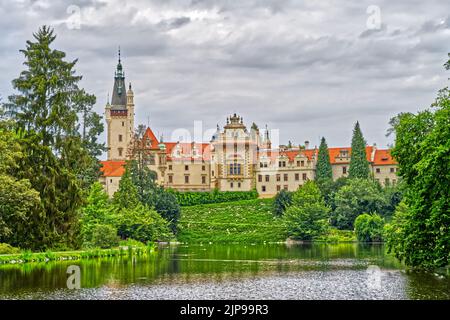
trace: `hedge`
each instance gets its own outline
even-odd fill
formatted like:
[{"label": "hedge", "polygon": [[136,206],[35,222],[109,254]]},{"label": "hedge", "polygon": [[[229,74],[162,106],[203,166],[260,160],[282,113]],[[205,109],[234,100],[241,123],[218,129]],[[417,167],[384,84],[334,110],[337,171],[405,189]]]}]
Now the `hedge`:
[{"label": "hedge", "polygon": [[248,191],[219,191],[216,189],[211,192],[181,192],[170,189],[169,191],[175,195],[180,206],[190,206],[204,204],[220,203],[227,202],[243,200],[250,200],[258,198],[258,194],[256,190]]}]

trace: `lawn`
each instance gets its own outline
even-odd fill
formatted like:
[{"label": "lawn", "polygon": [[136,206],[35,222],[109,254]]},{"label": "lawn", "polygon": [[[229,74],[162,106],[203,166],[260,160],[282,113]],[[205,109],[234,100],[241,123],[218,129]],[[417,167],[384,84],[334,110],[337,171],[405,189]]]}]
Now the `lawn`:
[{"label": "lawn", "polygon": [[179,224],[179,231],[178,238],[179,242],[197,243],[220,242],[245,242],[249,243],[264,242],[277,242],[286,240],[286,234],[281,219],[274,217],[272,213],[272,199],[255,199],[253,200],[244,200],[233,202],[199,205],[187,207],[182,207],[182,212]]}]

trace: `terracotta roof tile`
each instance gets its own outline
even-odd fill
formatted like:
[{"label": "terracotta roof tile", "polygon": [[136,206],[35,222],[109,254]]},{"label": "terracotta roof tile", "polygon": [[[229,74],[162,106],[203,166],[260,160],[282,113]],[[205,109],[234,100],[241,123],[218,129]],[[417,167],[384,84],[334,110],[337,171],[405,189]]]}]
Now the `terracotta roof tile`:
[{"label": "terracotta roof tile", "polygon": [[397,163],[393,158],[390,153],[390,150],[388,149],[377,149],[375,153],[374,161],[374,165],[390,165],[397,164]]},{"label": "terracotta roof tile", "polygon": [[120,177],[124,174],[125,170],[125,166],[126,162],[124,161],[101,161],[102,166],[100,170],[101,170],[103,176],[106,177]]}]

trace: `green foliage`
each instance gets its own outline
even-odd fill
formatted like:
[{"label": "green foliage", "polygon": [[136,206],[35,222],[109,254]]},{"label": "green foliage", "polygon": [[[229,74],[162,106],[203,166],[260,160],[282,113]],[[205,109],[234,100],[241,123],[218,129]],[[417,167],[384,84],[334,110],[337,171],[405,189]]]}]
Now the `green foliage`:
[{"label": "green foliage", "polygon": [[386,198],[382,191],[381,186],[373,181],[366,179],[350,179],[335,195],[334,199],[335,209],[331,215],[331,223],[339,229],[349,230],[353,230],[355,220],[360,214],[367,213],[372,213],[383,212],[387,205]]},{"label": "green foliage", "polygon": [[[140,165],[138,161],[133,160],[128,163],[126,169],[129,173],[131,178],[131,182],[136,188],[138,198],[141,203],[150,208],[154,208],[169,224],[170,228],[175,235],[177,232],[177,225],[181,212],[180,207],[174,194],[168,192],[155,183],[156,176],[155,172],[151,171],[144,163]],[[135,146],[134,154],[145,158],[145,152],[136,151],[137,147]],[[136,135],[141,136],[141,133]]]},{"label": "green foliage", "polygon": [[335,194],[345,185],[346,185],[349,180],[347,177],[341,177],[334,181],[330,179],[321,179],[316,181],[317,184],[320,190],[326,204],[333,212],[336,208],[335,203]]},{"label": "green foliage", "polygon": [[146,243],[149,241],[167,241],[171,239],[171,231],[170,233],[168,222],[164,219],[154,210],[150,209],[139,203],[135,208],[117,208],[117,228],[119,236],[123,238],[131,238]]},{"label": "green foliage", "polygon": [[316,181],[325,180],[331,180],[332,178],[332,169],[329,156],[328,146],[324,137],[322,137],[320,147],[319,146],[318,158],[316,168]]},{"label": "green foliage", "polygon": [[253,200],[244,200],[233,202],[188,206],[182,207],[182,213],[179,225],[178,241],[182,242],[195,243],[222,242],[238,242],[247,243],[284,241],[287,237],[284,226],[281,219],[273,216],[272,211],[273,199],[255,199]]},{"label": "green foliage", "polygon": [[110,225],[104,225],[98,224],[94,226],[92,232],[92,236],[90,244],[94,247],[103,249],[110,248],[114,247],[118,245],[119,241],[116,228]]},{"label": "green foliage", "polygon": [[20,253],[20,249],[12,246],[10,244],[4,243],[0,243],[0,255],[3,254],[16,254]]},{"label": "green foliage", "polygon": [[304,240],[312,240],[326,233],[329,226],[328,219],[329,208],[327,208],[319,189],[314,181],[309,181],[293,194],[293,204],[286,210],[284,217],[284,222],[289,236],[295,239]]},{"label": "green foliage", "polygon": [[[80,246],[79,228],[79,210],[84,200],[83,188],[90,184],[83,180],[92,173],[91,183],[98,174],[98,163],[85,141],[87,134],[83,136],[79,133],[80,124],[78,115],[81,105],[92,105],[96,98],[88,95],[77,86],[82,77],[77,75],[74,68],[77,61],[65,61],[66,53],[50,48],[56,37],[52,29],[45,26],[39,29],[37,33],[33,34],[34,40],[27,42],[25,50],[21,50],[25,58],[24,64],[25,68],[12,83],[17,92],[10,96],[6,108],[14,126],[23,154],[10,169],[8,173],[19,181],[28,180],[32,189],[39,193],[40,207],[28,210],[26,226],[18,230],[16,238],[22,248],[43,249],[53,247],[68,248],[76,248]],[[91,143],[100,130],[96,130],[91,137]],[[84,113],[92,111],[85,108]]]},{"label": "green foliage", "polygon": [[341,242],[356,242],[357,240],[355,233],[351,230],[340,230],[336,228],[332,227],[328,228],[327,232],[320,236],[315,239],[315,241],[320,242],[336,243]]},{"label": "green foliage", "polygon": [[370,170],[369,165],[366,154],[366,142],[361,131],[360,127],[359,122],[356,122],[353,132],[351,147],[351,155],[349,173],[349,178],[361,178],[365,179],[369,177]]},{"label": "green foliage", "polygon": [[356,218],[354,223],[355,227],[355,232],[359,241],[364,242],[381,242],[383,239],[383,233],[384,219],[380,216],[376,214],[361,214]]},{"label": "green foliage", "polygon": [[107,225],[114,229],[115,236],[117,237],[117,230],[111,226],[115,226],[115,220],[114,209],[109,200],[108,196],[104,191],[103,186],[98,181],[91,185],[90,191],[85,205],[82,209],[81,222],[81,233],[83,245],[85,247],[96,247],[94,236],[94,233],[98,227]]},{"label": "green foliage", "polygon": [[10,176],[0,174],[0,242],[7,242],[19,246],[27,235],[22,233],[30,219],[30,212],[36,211],[39,207],[39,200],[40,200],[38,192],[31,188],[29,181],[24,179],[20,180],[17,180]]},{"label": "green foliage", "polygon": [[391,231],[387,242],[390,249],[408,265],[420,268],[431,268],[449,265],[450,261],[450,121],[450,90],[446,88],[440,91],[432,109],[414,114],[401,114],[394,123],[396,135],[395,146],[391,153],[399,161],[399,174],[407,185],[407,191],[405,195],[405,204],[400,205],[390,226]]},{"label": "green foliage", "polygon": [[279,192],[278,192],[274,199],[273,206],[273,214],[276,216],[282,216],[287,208],[292,204],[292,193],[283,189]]},{"label": "green foliage", "polygon": [[177,225],[181,214],[181,210],[176,198],[172,193],[166,192],[163,188],[159,188],[157,194],[155,202],[155,209],[165,220],[169,222],[169,227],[175,235],[177,232]]},{"label": "green foliage", "polygon": [[258,198],[258,194],[256,190],[240,192],[238,191],[229,192],[231,191],[219,191],[216,189],[211,192],[180,192],[172,190],[168,191],[175,195],[180,206],[190,206],[202,204],[220,203],[227,202],[235,201],[256,199]]}]

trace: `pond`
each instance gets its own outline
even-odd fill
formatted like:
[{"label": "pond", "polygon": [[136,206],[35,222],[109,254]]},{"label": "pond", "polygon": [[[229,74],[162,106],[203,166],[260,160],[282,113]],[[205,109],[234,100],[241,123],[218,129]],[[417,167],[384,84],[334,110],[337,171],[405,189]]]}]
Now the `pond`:
[{"label": "pond", "polygon": [[[247,245],[239,244],[221,245],[217,244],[197,245],[161,245],[155,254],[148,256],[119,257],[88,260],[7,265],[0,266],[0,299],[7,299],[450,299],[450,277],[445,275],[407,271],[396,259],[386,254],[383,245],[346,244],[306,244],[298,245],[276,244]],[[73,265],[79,266],[80,278],[80,289],[69,289],[67,285],[69,275],[68,268]]]}]

